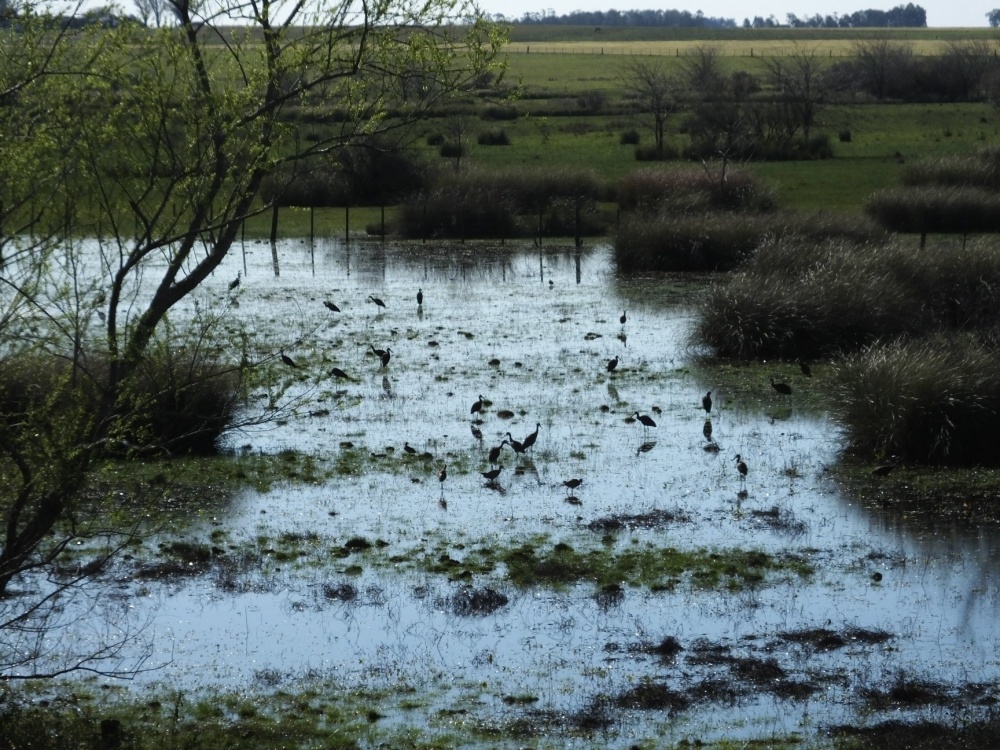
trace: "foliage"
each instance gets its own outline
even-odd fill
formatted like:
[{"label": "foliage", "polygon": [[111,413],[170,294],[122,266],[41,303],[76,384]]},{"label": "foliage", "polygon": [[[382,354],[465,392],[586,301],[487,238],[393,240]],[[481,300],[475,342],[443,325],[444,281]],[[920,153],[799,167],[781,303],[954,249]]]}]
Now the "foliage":
[{"label": "foliage", "polygon": [[745,171],[731,172],[724,182],[703,169],[682,168],[666,169],[648,168],[630,172],[617,182],[614,194],[622,211],[692,213],[708,210],[749,211],[768,211],[774,208],[775,202],[772,192],[750,173]]},{"label": "foliage", "polygon": [[955,233],[960,234],[1000,232],[1000,196],[994,191],[980,188],[947,186],[923,186],[917,187],[886,189],[871,196],[864,208],[869,216],[891,231],[917,233]]},{"label": "foliage", "polygon": [[844,426],[850,448],[857,452],[882,458],[893,456],[902,461],[954,465],[996,465],[1000,459],[1000,438],[994,428],[1000,409],[1000,360],[993,345],[986,345],[964,336],[925,339],[876,345],[846,358],[835,366],[836,389],[835,418]]}]

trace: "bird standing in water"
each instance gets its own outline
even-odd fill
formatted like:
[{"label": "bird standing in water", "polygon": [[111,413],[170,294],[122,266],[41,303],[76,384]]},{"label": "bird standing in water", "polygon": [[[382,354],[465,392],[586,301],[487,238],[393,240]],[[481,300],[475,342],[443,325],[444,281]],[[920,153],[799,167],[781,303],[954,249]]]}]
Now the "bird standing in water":
[{"label": "bird standing in water", "polygon": [[387,347],[385,351],[380,355],[381,365],[384,369],[388,364],[390,360],[391,356],[391,348]]},{"label": "bird standing in water", "polygon": [[606,368],[608,372],[613,372],[616,368],[619,362],[619,358],[617,355],[612,359],[607,361]]},{"label": "bird standing in water", "polygon": [[229,291],[234,291],[240,286],[241,280],[241,273],[242,272],[238,271],[237,277],[229,283],[228,287]]},{"label": "bird standing in water", "polygon": [[623,310],[623,314],[620,317],[620,323],[623,327],[626,324],[627,320],[627,310]]},{"label": "bird standing in water", "polygon": [[711,391],[708,391],[702,399],[702,404],[703,408],[707,414],[711,412],[712,404]]},{"label": "bird standing in water", "polygon": [[511,434],[509,431],[505,436],[507,439],[507,444],[516,452],[514,453],[523,454],[525,450],[523,443],[512,438]]},{"label": "bird standing in water", "polygon": [[656,422],[650,417],[646,415],[641,415],[638,411],[634,413],[634,417],[644,426],[644,429],[648,429],[650,427],[656,427]]},{"label": "bird standing in water", "polygon": [[572,478],[574,479],[567,480],[561,483],[567,488],[568,492],[574,490],[583,484],[583,480],[578,478]]},{"label": "bird standing in water", "polygon": [[333,312],[341,312],[340,308],[332,302],[327,300],[323,302],[324,306],[329,310]]},{"label": "bird standing in water", "polygon": [[373,302],[379,310],[385,309],[386,305],[382,299],[374,297],[374,296],[370,294],[368,300]]},{"label": "bird standing in water", "polygon": [[745,486],[746,477],[748,473],[748,469],[747,465],[743,460],[740,454],[736,454],[735,458],[736,466],[741,478],[741,483]]},{"label": "bird standing in water", "polygon": [[287,355],[283,351],[280,356],[281,361],[286,365],[293,368],[298,368],[297,364]]},{"label": "bird standing in water", "polygon": [[536,428],[534,432],[526,436],[522,443],[522,448],[526,451],[532,447],[537,440],[538,434],[540,427],[540,423],[536,423]]},{"label": "bird standing in water", "polygon": [[494,482],[498,477],[503,469],[502,465],[494,469],[484,472],[480,472],[485,479],[490,482]]},{"label": "bird standing in water", "polygon": [[478,400],[473,403],[470,410],[470,413],[474,414],[482,411],[484,398],[482,395],[478,395]]},{"label": "bird standing in water", "polygon": [[418,305],[418,306],[422,306],[423,300],[423,296],[422,289],[418,289],[417,296],[416,294],[416,298]]},{"label": "bird standing in water", "polygon": [[499,446],[495,446],[489,451],[488,458],[490,464],[492,465],[496,464],[502,451],[503,446],[508,444],[506,440],[503,440]]}]

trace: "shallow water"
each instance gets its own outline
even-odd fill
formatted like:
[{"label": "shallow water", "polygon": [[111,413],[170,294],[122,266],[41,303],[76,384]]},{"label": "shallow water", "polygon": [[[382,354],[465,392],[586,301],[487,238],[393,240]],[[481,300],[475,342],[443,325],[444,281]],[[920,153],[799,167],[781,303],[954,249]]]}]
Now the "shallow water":
[{"label": "shallow water", "polygon": [[[934,528],[863,507],[826,479],[825,468],[836,460],[839,434],[828,420],[774,394],[765,381],[753,403],[742,403],[689,366],[690,283],[615,276],[609,249],[485,249],[474,246],[351,246],[297,243],[245,245],[201,291],[204,303],[221,300],[238,269],[244,274],[235,315],[254,332],[261,355],[290,354],[302,373],[292,390],[309,398],[296,417],[229,436],[233,449],[270,453],[289,448],[334,460],[349,440],[363,455],[380,454],[360,472],[313,486],[291,485],[263,494],[247,491],[187,535],[200,542],[222,528],[231,542],[314,532],[331,549],[356,536],[387,542],[391,555],[448,543],[504,545],[539,534],[580,547],[602,541],[586,524],[607,516],[669,510],[688,520],[619,533],[611,544],[794,552],[816,566],[814,577],[779,576],[754,589],[732,592],[681,585],[669,593],[628,587],[618,602],[595,599],[593,587],[519,589],[488,577],[474,583],[496,587],[510,603],[488,616],[455,615],[450,600],[461,585],[437,576],[367,566],[363,554],[321,566],[273,565],[269,573],[240,579],[249,590],[236,593],[211,575],[170,582],[119,583],[119,597],[152,622],[155,650],[147,665],[164,665],[141,679],[184,690],[209,685],[242,690],[319,675],[350,689],[418,687],[426,707],[391,718],[403,724],[430,725],[437,710],[468,704],[486,721],[516,716],[525,709],[503,703],[503,696],[535,695],[531,711],[573,712],[648,680],[685,691],[711,680],[732,681],[733,663],[694,658],[710,643],[736,658],[775,659],[789,679],[808,681],[821,688],[808,699],[779,698],[763,684],[682,710],[627,711],[604,742],[627,744],[639,737],[757,737],[811,731],[824,725],[912,715],[906,706],[868,714],[857,696],[907,675],[953,688],[1000,678],[997,635],[999,539],[995,529]],[[815,628],[878,630],[892,634],[883,644],[853,643],[828,652],[782,640],[779,634]],[[486,453],[509,431],[519,440],[541,425],[529,461],[504,449],[499,488],[485,486]],[[717,454],[704,451],[702,395],[711,388]],[[640,651],[674,636],[686,650],[669,662]],[[359,597],[345,604],[324,595],[324,585],[355,585]],[[483,441],[473,438],[471,405],[481,395],[493,403],[481,413]],[[822,372],[807,383],[789,366],[775,368],[796,388],[821,388]],[[403,442],[435,456],[429,463],[404,458]],[[738,452],[749,464],[745,498],[733,458]],[[370,345],[393,350],[387,368],[368,354]],[[626,420],[636,411],[655,417],[655,429]],[[337,382],[326,374],[336,364],[356,380]],[[571,505],[563,480],[583,478]],[[618,371],[609,376],[604,363],[618,355]],[[442,462],[450,467],[443,485],[435,476]],[[327,311],[323,299],[339,304],[341,313]],[[348,564],[362,565],[360,574],[346,575]],[[368,295],[387,303],[380,314]]]}]

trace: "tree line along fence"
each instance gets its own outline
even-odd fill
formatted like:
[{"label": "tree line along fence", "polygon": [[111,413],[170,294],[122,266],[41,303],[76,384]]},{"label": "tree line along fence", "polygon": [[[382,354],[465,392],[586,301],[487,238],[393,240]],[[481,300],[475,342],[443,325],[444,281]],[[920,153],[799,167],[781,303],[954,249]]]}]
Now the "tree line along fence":
[{"label": "tree line along fence", "polygon": [[[615,42],[604,44],[594,42],[578,43],[511,43],[506,46],[507,54],[522,55],[633,56],[668,57],[686,57],[700,55],[705,47],[711,48],[722,57],[770,58],[809,53],[828,58],[851,58],[857,56],[854,41],[845,41],[833,43],[812,43],[808,42],[764,45],[729,41],[725,42],[657,43],[641,43]],[[909,48],[916,57],[934,57],[945,54],[949,42],[925,40],[914,42],[904,40],[899,42]]]}]

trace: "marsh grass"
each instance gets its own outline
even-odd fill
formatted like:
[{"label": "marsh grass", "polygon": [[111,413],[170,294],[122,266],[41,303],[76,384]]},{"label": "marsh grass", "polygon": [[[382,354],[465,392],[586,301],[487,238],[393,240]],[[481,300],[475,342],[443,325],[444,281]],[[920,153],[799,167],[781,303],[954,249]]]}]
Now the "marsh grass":
[{"label": "marsh grass", "polygon": [[798,237],[803,247],[832,238],[849,238],[853,243],[883,240],[887,235],[872,223],[864,220],[849,220],[830,214],[769,213],[765,214],[705,211],[705,206],[697,203],[697,194],[692,194],[693,210],[662,213],[654,217],[635,215],[623,219],[615,240],[615,256],[619,270],[626,272],[649,271],[676,271],[695,272],[732,270],[742,262],[757,255],[758,248],[765,244],[788,237]]},{"label": "marsh grass", "polygon": [[883,457],[896,456],[903,461],[959,465],[996,465],[1000,459],[1000,439],[995,428],[1000,409],[1000,358],[995,349],[964,337],[937,337],[927,340],[916,340],[875,346],[845,359],[835,367],[837,395],[834,416],[845,428],[850,448],[859,453]]},{"label": "marsh grass", "polygon": [[969,234],[978,233],[994,233],[1000,231],[1000,196],[993,189],[955,185],[921,185],[914,187],[893,188],[879,191],[870,197],[865,206],[866,213],[886,228],[897,232]]},{"label": "marsh grass", "polygon": [[1000,317],[1000,246],[985,240],[958,247],[943,242],[921,251],[912,243],[860,244],[842,239],[818,243],[798,236],[763,244],[731,278],[711,288],[699,308],[692,340],[708,346],[719,356],[741,358],[816,358],[853,352],[874,342],[925,336],[929,331],[992,327]]}]

